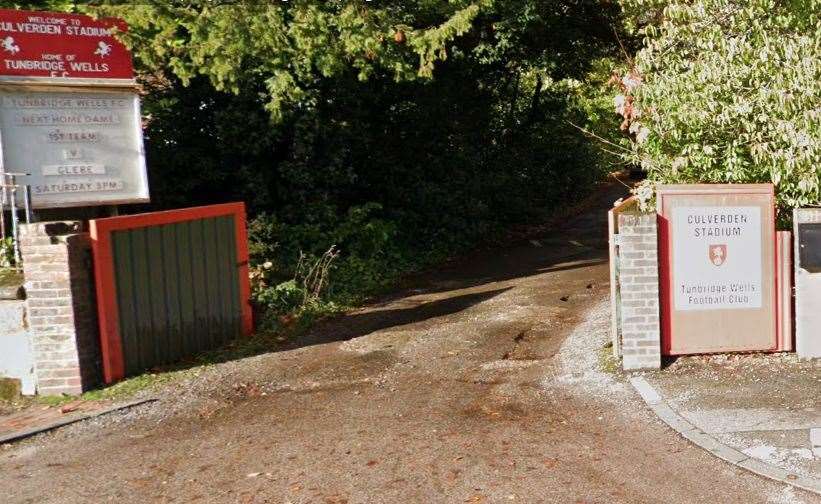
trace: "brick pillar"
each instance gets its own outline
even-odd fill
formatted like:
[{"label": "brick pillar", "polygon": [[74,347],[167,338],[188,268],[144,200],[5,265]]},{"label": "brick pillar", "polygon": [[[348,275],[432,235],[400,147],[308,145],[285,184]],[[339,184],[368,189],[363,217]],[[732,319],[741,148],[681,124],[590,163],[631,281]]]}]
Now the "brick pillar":
[{"label": "brick pillar", "polygon": [[661,352],[659,310],[659,285],[656,213],[631,213],[619,214],[619,280],[621,299],[622,366],[624,370],[647,369],[658,369],[661,365]]},{"label": "brick pillar", "polygon": [[20,226],[20,245],[24,272],[27,313],[32,339],[38,393],[43,395],[78,394],[98,383],[100,364],[95,294],[89,235],[81,231],[81,222],[47,222]]}]

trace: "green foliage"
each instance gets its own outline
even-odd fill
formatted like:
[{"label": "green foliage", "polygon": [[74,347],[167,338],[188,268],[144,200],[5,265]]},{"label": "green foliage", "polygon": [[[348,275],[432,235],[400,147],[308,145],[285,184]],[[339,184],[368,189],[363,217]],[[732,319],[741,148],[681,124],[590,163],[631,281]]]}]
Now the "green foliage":
[{"label": "green foliage", "polygon": [[378,76],[398,83],[433,80],[435,65],[451,58],[468,59],[492,72],[502,69],[509,71],[535,66],[551,72],[583,71],[592,55],[613,50],[612,24],[618,12],[616,6],[602,7],[598,2],[567,0],[473,0],[386,2],[296,0],[288,2],[240,1],[222,4],[207,0],[180,2],[153,0],[136,4],[111,0],[101,4],[78,6],[91,14],[122,16],[130,24],[129,32],[120,35],[135,51],[138,66],[149,75],[176,76],[185,86],[198,76],[206,76],[215,89],[240,94],[250,81],[263,85],[266,107],[278,122],[290,114],[316,108],[329,98],[323,84],[332,79],[350,77],[362,82]]},{"label": "green foliage", "polygon": [[20,398],[21,394],[21,385],[19,379],[0,377],[0,405],[11,402],[12,403]]},{"label": "green foliage", "polygon": [[14,245],[14,241],[11,237],[8,237],[0,239],[0,268],[14,268],[17,264],[17,260]]},{"label": "green foliage", "polygon": [[290,313],[296,311],[300,306],[306,294],[304,289],[293,279],[271,286],[256,284],[253,293],[253,301],[256,305],[264,308],[264,310],[273,315],[280,315]]},{"label": "green foliage", "polygon": [[[154,0],[136,5],[111,2],[104,6],[88,7],[91,12],[124,17],[131,27],[124,40],[137,50],[138,63],[149,69],[170,69],[185,85],[198,75],[206,75],[216,89],[238,93],[246,80],[262,79],[268,98],[265,106],[278,121],[289,108],[301,109],[314,107],[322,98],[321,81],[350,73],[364,81],[377,71],[387,71],[397,82],[431,76],[434,62],[447,58],[447,45],[468,30],[482,7],[490,8],[492,1],[411,2],[405,7],[390,2],[382,6],[359,1],[337,1],[319,2],[304,0],[285,2],[245,1],[217,4],[209,0],[182,2]],[[403,40],[395,38],[401,31]]]},{"label": "green foliage", "polygon": [[611,343],[603,346],[597,350],[598,364],[598,369],[603,372],[612,375],[619,375],[622,371],[620,359],[614,356]]},{"label": "green foliage", "polygon": [[0,268],[0,286],[4,287],[15,286],[20,286],[24,284],[24,279],[22,271],[18,269]]},{"label": "green foliage", "polygon": [[0,8],[9,9],[36,10],[42,10],[62,12],[72,12],[75,8],[76,1],[72,0],[42,0],[30,2],[22,2],[10,0],[0,0]]},{"label": "green foliage", "polygon": [[381,209],[376,203],[352,207],[344,215],[326,207],[320,220],[285,225],[270,214],[262,214],[249,223],[250,253],[252,261],[257,266],[252,277],[255,282],[255,302],[278,315],[286,314],[303,305],[311,289],[306,287],[308,265],[317,264],[332,247],[336,246],[345,252],[341,257],[330,262],[327,269],[331,281],[325,290],[328,298],[344,304],[354,303],[364,295],[375,292],[394,281],[399,274],[409,269],[409,263],[402,257],[410,251],[401,251],[396,242],[396,229],[394,224],[380,219],[373,214]]},{"label": "green foliage", "polygon": [[771,0],[698,0],[692,1],[624,0],[632,19],[632,26],[645,36],[645,45],[635,58],[634,81],[622,85],[631,131],[637,135],[625,157],[645,168],[654,180],[666,182],[706,182],[725,183],[774,182],[781,211],[821,201],[821,35],[821,4],[816,0],[777,1]]}]

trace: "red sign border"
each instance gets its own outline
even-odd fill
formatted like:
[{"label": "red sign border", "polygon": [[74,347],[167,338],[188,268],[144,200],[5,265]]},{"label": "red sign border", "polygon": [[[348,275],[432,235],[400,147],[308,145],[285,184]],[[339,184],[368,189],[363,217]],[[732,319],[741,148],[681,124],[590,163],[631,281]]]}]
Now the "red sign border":
[{"label": "red sign border", "polygon": [[[130,77],[93,77],[86,75],[75,77],[57,77],[41,75],[16,75],[0,74],[0,84],[18,84],[55,85],[98,86],[129,87],[135,87],[136,83],[132,52],[123,43],[117,40],[117,44],[124,50]],[[86,14],[19,9],[0,9],[0,19],[7,13],[16,15],[48,17],[71,19],[83,18],[88,22],[110,26],[115,26],[120,30],[129,30],[128,24],[122,19],[113,17],[95,18]],[[66,40],[67,35],[55,36],[56,41]]]},{"label": "red sign border", "polygon": [[[762,352],[780,352],[790,347],[786,341],[789,336],[781,333],[781,323],[782,311],[779,307],[779,294],[783,280],[780,276],[779,260],[781,256],[778,245],[778,235],[776,223],[774,184],[667,184],[659,186],[656,192],[656,205],[658,238],[658,247],[661,355],[665,357],[683,355],[672,351],[672,314],[673,309],[671,280],[672,276],[670,256],[672,246],[670,224],[669,220],[664,213],[664,196],[701,195],[716,194],[717,189],[738,194],[768,195],[773,205],[772,212],[774,275],[773,308],[775,312],[773,319],[775,340],[772,347],[753,351]],[[724,348],[704,353],[747,352],[752,350],[743,348]]]}]

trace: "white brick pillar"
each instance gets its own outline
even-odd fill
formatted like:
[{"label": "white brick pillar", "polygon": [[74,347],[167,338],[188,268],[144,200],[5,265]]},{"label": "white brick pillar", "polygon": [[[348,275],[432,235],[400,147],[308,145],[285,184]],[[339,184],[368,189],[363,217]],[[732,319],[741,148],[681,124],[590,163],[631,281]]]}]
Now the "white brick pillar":
[{"label": "white brick pillar", "polygon": [[23,263],[26,297],[26,308],[31,336],[38,393],[43,395],[78,394],[99,382],[99,350],[95,295],[89,235],[81,231],[81,222],[47,222],[20,226],[20,247]]},{"label": "white brick pillar", "polygon": [[659,309],[659,288],[657,226],[656,213],[625,212],[618,215],[618,223],[620,306],[623,365],[624,370],[649,369],[658,369],[661,365],[661,351]]}]

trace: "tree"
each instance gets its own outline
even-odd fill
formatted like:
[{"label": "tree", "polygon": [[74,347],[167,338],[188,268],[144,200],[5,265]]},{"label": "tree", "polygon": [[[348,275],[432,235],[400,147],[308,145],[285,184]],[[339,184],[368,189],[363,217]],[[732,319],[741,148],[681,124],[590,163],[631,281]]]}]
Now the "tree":
[{"label": "tree", "polygon": [[10,0],[0,0],[0,8],[30,10],[36,10],[59,11],[70,12],[74,9],[76,1],[72,0],[43,0],[31,2],[22,2]]},{"label": "tree", "polygon": [[387,2],[380,6],[361,1],[334,0],[326,2],[299,0],[288,2],[261,2],[255,1],[221,2],[198,0],[189,2],[152,0],[138,5],[114,2],[98,7],[89,7],[90,12],[124,17],[130,25],[129,33],[123,35],[127,43],[134,47],[141,67],[152,71],[169,70],[185,84],[198,75],[207,76],[216,89],[238,93],[245,81],[261,79],[264,83],[268,99],[266,105],[275,120],[282,120],[285,113],[313,107],[320,99],[321,82],[353,71],[360,81],[366,80],[378,71],[388,73],[398,82],[431,76],[434,62],[447,58],[448,44],[469,30],[482,9],[493,5],[491,0],[444,2],[418,1],[409,3]]},{"label": "tree", "polygon": [[[614,55],[618,9],[587,0],[442,1],[386,2],[312,1],[223,3],[202,0],[190,2],[153,1],[137,5],[115,3],[86,9],[95,14],[123,16],[131,26],[124,39],[132,46],[143,83],[147,85],[148,141],[154,195],[162,195],[167,184],[199,190],[179,192],[193,198],[218,191],[255,202],[255,208],[297,214],[286,209],[321,201],[344,207],[385,197],[385,208],[406,215],[423,200],[433,216],[446,212],[456,219],[479,223],[502,216],[525,218],[535,204],[547,209],[566,191],[595,179],[605,167],[596,151],[565,122],[590,123],[587,113],[601,106],[582,83],[594,69],[595,59]],[[204,170],[179,165],[195,145]],[[259,123],[256,109],[269,111],[272,121],[267,127]],[[221,168],[232,177],[210,172]],[[252,119],[241,125],[243,115]]]},{"label": "tree", "polygon": [[610,168],[595,145],[568,122],[584,127],[608,117],[606,94],[600,91],[618,48],[613,28],[619,26],[617,6],[592,0],[362,1],[217,2],[194,0],[183,2],[154,1],[137,5],[114,2],[85,9],[95,14],[125,17],[131,28],[121,36],[132,47],[145,93],[146,141],[153,205],[163,207],[237,199],[247,200],[257,220],[254,257],[269,259],[287,276],[300,251],[319,254],[335,244],[342,250],[335,274],[339,287],[359,292],[401,271],[444,256],[492,234],[506,224],[539,219],[586,192]]},{"label": "tree", "polygon": [[821,201],[821,12],[821,3],[816,0],[777,1],[773,0],[623,0],[634,26],[644,37],[644,45],[619,83],[623,93],[616,98],[617,110],[626,118],[624,125],[635,136],[626,158],[644,167],[654,181],[678,183],[691,182],[735,183],[774,182],[783,219],[787,209]]}]

